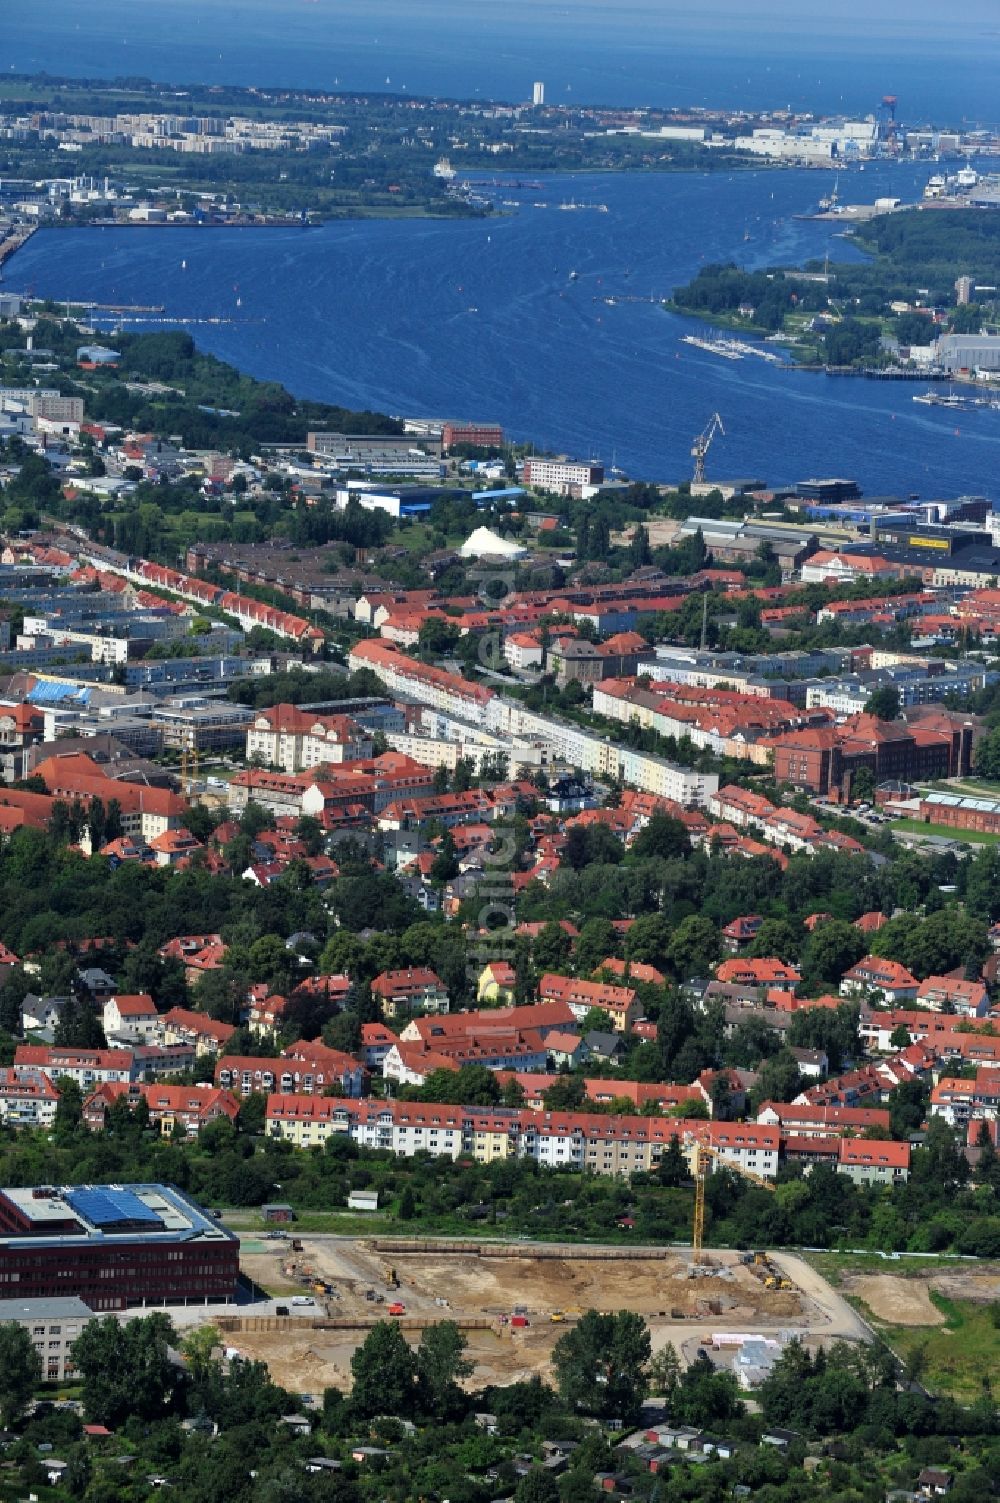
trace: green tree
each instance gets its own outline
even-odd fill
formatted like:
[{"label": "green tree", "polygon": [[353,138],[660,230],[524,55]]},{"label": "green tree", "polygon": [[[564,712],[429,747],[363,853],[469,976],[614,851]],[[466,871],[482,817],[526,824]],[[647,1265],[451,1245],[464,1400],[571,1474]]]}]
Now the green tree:
[{"label": "green tree", "polygon": [[42,1375],[41,1359],[26,1328],[14,1323],[0,1324],[0,1425],[11,1430],[23,1417]]},{"label": "green tree", "polygon": [[351,1409],[363,1418],[387,1413],[400,1418],[410,1418],[414,1411],[417,1395],[417,1359],[398,1326],[390,1321],[378,1321],[350,1359],[353,1382],[350,1398]]},{"label": "green tree", "polygon": [[640,1316],[628,1310],[605,1314],[589,1309],[572,1330],[560,1337],[553,1350],[552,1360],[560,1393],[570,1405],[602,1418],[634,1419],[647,1390],[646,1368],[652,1353],[649,1330]]},{"label": "green tree", "polygon": [[514,1492],[515,1503],[559,1503],[560,1497],[559,1487],[551,1473],[539,1466],[534,1466],[521,1477]]},{"label": "green tree", "polygon": [[539,932],[532,945],[532,957],[534,965],[538,972],[557,971],[568,962],[572,947],[572,941],[561,925],[554,921],[549,921]]},{"label": "green tree", "polygon": [[678,980],[683,981],[708,975],[713,971],[721,953],[721,939],[717,925],[707,918],[696,914],[687,917],[679,924],[668,946],[667,961]]},{"label": "green tree", "polygon": [[873,771],[868,766],[861,766],[852,779],[851,790],[852,798],[857,802],[866,802],[870,803],[875,799],[876,783]]},{"label": "green tree", "polygon": [[763,920],[750,948],[750,955],[756,958],[767,957],[776,957],[787,963],[794,962],[798,956],[801,944],[801,935],[789,920],[777,918]]},{"label": "green tree", "polygon": [[785,1048],[763,1062],[759,1072],[758,1079],[751,1092],[751,1104],[756,1112],[762,1102],[770,1100],[789,1103],[801,1090],[801,1080],[796,1059],[789,1049]]},{"label": "green tree", "polygon": [[181,1351],[186,1360],[193,1379],[196,1383],[201,1381],[209,1374],[212,1364],[212,1353],[220,1344],[219,1330],[212,1323],[193,1328],[186,1336],[181,1345]]},{"label": "green tree", "polygon": [[804,989],[811,991],[824,987],[836,987],[842,976],[865,954],[867,947],[864,935],[851,924],[840,920],[833,920],[817,926],[804,942],[801,953],[800,964]]},{"label": "green tree", "polygon": [[898,717],[900,709],[899,691],[894,685],[888,684],[875,689],[864,705],[865,712],[881,720],[892,721]]},{"label": "green tree", "polygon": [[673,1343],[669,1342],[652,1358],[648,1372],[650,1391],[653,1395],[670,1398],[680,1381],[682,1370],[681,1363]]},{"label": "green tree", "polygon": [[183,1382],[183,1375],[170,1358],[168,1348],[177,1342],[172,1322],[164,1313],[156,1313],[123,1323],[112,1317],[90,1321],[72,1347],[73,1360],[82,1380],[84,1406],[90,1419],[114,1428],[131,1416],[146,1421],[162,1418],[170,1409]]},{"label": "green tree", "polygon": [[460,1380],[470,1377],[474,1371],[473,1364],[464,1357],[468,1343],[454,1321],[446,1320],[431,1326],[423,1333],[416,1355],[416,1370],[420,1404],[425,1411],[442,1420],[457,1418],[465,1408],[465,1397],[459,1385]]},{"label": "green tree", "polygon": [[631,862],[655,858],[670,860],[690,856],[692,849],[688,833],[682,821],[668,814],[654,813],[635,838],[630,849],[629,858]]}]

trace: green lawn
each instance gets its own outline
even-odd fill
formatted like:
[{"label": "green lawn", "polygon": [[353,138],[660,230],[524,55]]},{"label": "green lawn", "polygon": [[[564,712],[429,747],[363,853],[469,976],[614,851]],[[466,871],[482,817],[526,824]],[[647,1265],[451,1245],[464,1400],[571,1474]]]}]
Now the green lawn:
[{"label": "green lawn", "polygon": [[892,821],[889,827],[894,834],[898,834],[907,832],[939,837],[971,844],[994,844],[1000,837],[980,832],[956,829],[948,826],[924,823],[920,820],[904,818]]},{"label": "green lawn", "polygon": [[803,1259],[835,1287],[839,1287],[842,1274],[886,1273],[901,1277],[924,1271],[929,1272],[960,1263],[964,1265],[968,1261],[951,1255],[924,1258],[900,1257],[896,1259],[883,1256],[876,1251],[857,1254],[837,1251],[802,1254]]},{"label": "green lawn", "polygon": [[[312,1233],[323,1233],[353,1237],[375,1236],[389,1233],[406,1235],[406,1229],[391,1215],[379,1213],[374,1214],[334,1211],[306,1211],[296,1212],[296,1221],[282,1228],[288,1232],[288,1240]],[[225,1225],[245,1238],[248,1251],[264,1251],[276,1249],[281,1246],[280,1240],[258,1242],[265,1230],[278,1229],[265,1223],[259,1210],[226,1212],[223,1218]]]},{"label": "green lawn", "polygon": [[883,1326],[873,1321],[876,1328],[882,1330],[893,1349],[905,1360],[914,1360],[919,1364],[916,1376],[932,1392],[952,1397],[961,1402],[972,1402],[983,1394],[983,1378],[993,1378],[1000,1360],[1000,1331],[992,1319],[992,1307],[966,1301],[951,1300],[931,1290],[929,1298],[945,1317],[945,1324],[937,1327]]},{"label": "green lawn", "polygon": [[[982,1394],[982,1378],[996,1373],[1000,1357],[1000,1330],[992,1320],[993,1305],[965,1300],[953,1300],[932,1289],[927,1292],[932,1303],[945,1318],[943,1325],[928,1326],[896,1325],[878,1320],[861,1297],[841,1288],[843,1294],[904,1362],[914,1361],[916,1378],[932,1392],[970,1403]],[[904,1258],[883,1258],[877,1253],[853,1255],[841,1252],[806,1254],[806,1261],[835,1287],[840,1287],[842,1274],[887,1274],[899,1278],[968,1265],[967,1260],[949,1256],[922,1259]]]}]

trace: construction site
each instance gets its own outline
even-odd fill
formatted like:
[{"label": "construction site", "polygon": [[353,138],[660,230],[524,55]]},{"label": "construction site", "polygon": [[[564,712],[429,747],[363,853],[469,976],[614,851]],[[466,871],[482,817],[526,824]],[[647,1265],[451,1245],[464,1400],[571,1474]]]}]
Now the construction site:
[{"label": "construction site", "polygon": [[328,1386],[349,1387],[351,1356],[376,1320],[392,1318],[415,1343],[423,1329],[441,1319],[454,1319],[466,1336],[475,1386],[550,1375],[552,1349],[560,1334],[588,1309],[636,1311],[650,1327],[654,1352],[670,1341],[690,1361],[700,1346],[719,1351],[721,1333],[746,1331],[781,1340],[868,1339],[868,1332],[845,1301],[802,1261],[794,1256],[716,1252],[692,1264],[690,1250],[647,1247],[462,1242],[439,1239],[357,1239],[318,1235],[247,1244],[241,1256],[242,1271],[268,1300],[216,1319],[227,1347],[267,1362],[276,1380],[293,1391],[317,1392]]}]

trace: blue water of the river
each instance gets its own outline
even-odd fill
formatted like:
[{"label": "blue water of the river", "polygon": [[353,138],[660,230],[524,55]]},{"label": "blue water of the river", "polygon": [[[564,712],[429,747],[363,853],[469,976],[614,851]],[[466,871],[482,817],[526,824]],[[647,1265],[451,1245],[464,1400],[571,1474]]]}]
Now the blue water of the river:
[{"label": "blue water of the river", "polygon": [[[788,170],[732,174],[550,176],[540,189],[497,191],[522,206],[499,217],[474,221],[352,221],[311,229],[84,229],[41,231],[7,266],[4,286],[50,296],[132,304],[163,304],[172,319],[232,319],[188,326],[201,347],[260,377],[279,380],[298,395],[407,415],[463,416],[500,421],[512,436],[582,457],[594,455],[647,479],[677,479],[689,474],[691,441],[717,409],[727,428],[710,453],[709,476],[757,476],[773,483],[831,474],[856,477],[867,494],[999,495],[1000,411],[945,411],[913,403],[921,385],[835,378],[772,366],[759,359],[725,360],[681,343],[682,334],[705,329],[654,304],[706,262],[733,259],[750,266],[801,264],[806,257],[849,257],[838,223],[801,221],[831,184],[827,172]],[[884,164],[841,177],[841,199],[867,202],[885,191],[915,199],[933,168]],[[571,200],[608,209],[559,207]]]}]

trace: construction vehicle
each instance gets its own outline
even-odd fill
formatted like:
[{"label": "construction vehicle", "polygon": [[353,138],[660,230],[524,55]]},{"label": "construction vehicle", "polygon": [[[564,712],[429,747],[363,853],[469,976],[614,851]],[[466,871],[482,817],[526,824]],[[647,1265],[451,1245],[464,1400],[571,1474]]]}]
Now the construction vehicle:
[{"label": "construction vehicle", "polygon": [[390,1316],[397,1317],[404,1315],[406,1310],[405,1304],[398,1301],[388,1305],[387,1312]]},{"label": "construction vehicle", "polygon": [[303,1252],[303,1246],[300,1239],[294,1238],[291,1243],[291,1248],[293,1252]]},{"label": "construction vehicle", "polygon": [[693,478],[693,484],[703,484],[705,480],[705,461],[709,450],[717,432],[721,432],[725,437],[725,431],[720,413],[715,412],[704,430],[693,442],[691,450],[691,456],[695,462]]},{"label": "construction vehicle", "polygon": [[553,1310],[550,1315],[550,1323],[559,1323],[563,1322],[565,1318],[563,1312],[560,1310]]},{"label": "construction vehicle", "polygon": [[714,1159],[721,1162],[725,1167],[730,1168],[759,1187],[773,1193],[775,1187],[772,1182],[723,1157],[714,1149],[696,1139],[687,1139],[691,1146],[690,1162],[695,1185],[695,1201],[692,1234],[692,1263],[698,1265],[702,1260],[704,1230],[706,1182],[710,1161]]},{"label": "construction vehicle", "polygon": [[395,1267],[384,1262],[381,1266],[384,1279],[387,1287],[391,1289],[398,1289],[400,1284]]}]

